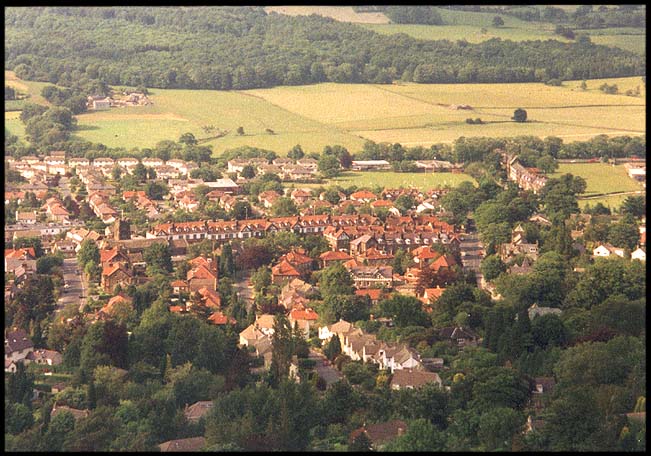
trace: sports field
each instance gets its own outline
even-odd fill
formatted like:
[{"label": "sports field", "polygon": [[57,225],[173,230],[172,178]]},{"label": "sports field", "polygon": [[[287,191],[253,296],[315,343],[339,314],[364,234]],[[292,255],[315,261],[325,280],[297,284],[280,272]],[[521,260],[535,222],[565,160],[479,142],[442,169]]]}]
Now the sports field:
[{"label": "sports field", "polygon": [[325,186],[329,184],[339,185],[345,188],[354,185],[360,188],[365,187],[372,188],[377,186],[381,186],[389,188],[410,187],[415,187],[424,190],[433,188],[454,187],[465,181],[469,181],[476,185],[476,181],[470,176],[466,174],[440,173],[398,173],[390,171],[370,171],[366,172],[348,171],[337,177],[329,180],[327,184],[296,184],[297,187],[316,187]]}]

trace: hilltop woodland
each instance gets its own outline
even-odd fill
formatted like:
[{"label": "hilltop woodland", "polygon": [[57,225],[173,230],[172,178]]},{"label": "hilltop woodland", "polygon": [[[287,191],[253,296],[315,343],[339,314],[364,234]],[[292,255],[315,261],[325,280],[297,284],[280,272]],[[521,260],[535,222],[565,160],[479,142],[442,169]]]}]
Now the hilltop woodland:
[{"label": "hilltop woodland", "polygon": [[[351,278],[340,264],[313,273],[308,280],[317,287],[308,302],[328,324],[343,317],[384,341],[406,343],[424,358],[443,358],[445,368],[439,372],[444,388],[432,384],[416,389],[392,390],[388,373],[340,354],[336,341],[323,347],[324,353],[345,378],[328,386],[306,354],[320,342],[313,336],[305,342],[278,309],[279,287],[271,282],[270,266],[294,247],[301,247],[315,260],[329,247],[321,236],[279,232],[260,239],[235,240],[218,250],[219,292],[225,316],[237,319],[234,325],[214,326],[202,319],[170,312],[173,281],[187,276],[188,262],[173,265],[170,250],[154,245],[143,252],[148,282],[111,291],[127,296],[133,303],[110,319],[91,323],[86,316],[102,305],[91,298],[84,310],[76,302],[55,314],[63,283],[62,257],[45,253],[39,238],[18,239],[11,247],[35,247],[37,271],[6,304],[5,326],[25,329],[37,347],[62,352],[62,365],[21,367],[5,377],[5,451],[154,451],[166,440],[204,436],[210,451],[267,450],[302,451],[369,450],[365,438],[349,439],[353,429],[398,418],[408,424],[407,431],[383,448],[396,451],[645,451],[645,426],[627,418],[628,413],[646,411],[646,274],[644,263],[626,258],[596,258],[576,248],[573,231],[583,229],[583,240],[635,247],[646,208],[645,198],[628,197],[617,215],[598,205],[587,222],[576,200],[587,189],[584,179],[568,174],[550,179],[538,195],[510,184],[500,163],[504,152],[520,154],[522,164],[553,173],[557,158],[646,156],[645,137],[599,137],[566,144],[560,138],[523,136],[514,138],[465,138],[427,148],[367,142],[360,152],[333,145],[314,155],[324,176],[333,176],[350,167],[352,158],[389,160],[397,170],[408,170],[414,160],[435,158],[461,163],[479,185],[465,182],[440,197],[446,220],[460,227],[475,226],[487,252],[481,270],[503,298],[497,301],[478,287],[474,275],[455,268],[445,276],[424,273],[419,288],[446,287],[429,314],[415,297],[392,294],[372,305],[367,298],[353,295]],[[212,180],[224,175],[229,158],[305,156],[298,145],[288,152],[241,147],[214,158],[211,148],[198,145],[190,133],[148,149],[116,149],[70,138],[75,126],[76,98],[90,88],[102,91],[112,84],[153,87],[181,87],[242,88],[276,84],[326,78],[375,77],[365,72],[369,66],[397,75],[444,55],[451,69],[478,58],[477,75],[485,70],[506,78],[518,78],[498,67],[524,64],[529,59],[553,74],[569,67],[581,77],[638,74],[644,63],[627,53],[589,44],[487,42],[481,46],[380,37],[351,26],[316,17],[292,18],[265,14],[260,8],[180,9],[76,8],[6,10],[6,65],[23,77],[48,81],[70,89],[48,90],[51,107],[27,103],[21,113],[27,143],[5,133],[5,154],[20,157],[64,149],[70,157],[141,157],[180,158],[200,164],[190,176]],[[203,199],[196,213],[174,212],[172,221],[214,218],[246,219],[259,192],[284,189],[278,175],[254,176],[241,187],[246,199],[227,212]],[[270,371],[258,373],[262,360],[238,345],[238,333],[254,321],[256,312],[276,312]],[[508,273],[523,257],[504,264],[496,253],[519,224],[528,243],[538,242],[540,255],[527,274]],[[157,179],[155,170],[141,165],[130,175],[112,174],[117,191],[142,190],[158,200],[168,193],[166,182]],[[524,434],[536,377],[555,377],[556,386],[537,416],[545,425]],[[77,177],[69,177],[73,196],[62,203],[91,229],[105,228],[84,200],[84,189]],[[453,324],[474,331],[482,338],[480,346],[461,350],[438,331]],[[84,241],[76,258],[86,277],[97,278],[100,253],[94,241]],[[248,312],[233,283],[244,272],[249,273],[257,297]],[[117,202],[140,235],[152,224],[131,203]],[[197,423],[185,419],[185,405],[213,400],[213,409]],[[22,202],[5,205],[5,216],[42,207],[29,191]],[[314,189],[336,203],[340,190],[349,195],[359,188],[330,186]],[[393,265],[397,272],[415,266],[406,250],[397,251]],[[187,258],[215,253],[211,242],[191,244]],[[528,318],[531,305],[561,309],[561,313]],[[90,411],[77,419],[65,410],[51,417],[54,404]],[[277,215],[295,214],[297,208],[281,198],[282,204],[272,208]],[[298,359],[300,382],[286,380],[294,354]],[[55,377],[67,387],[51,394],[52,384],[36,381]],[[395,201],[403,215],[411,213],[411,200]],[[551,226],[529,221],[536,212],[549,218]],[[20,174],[6,173],[7,181],[20,182]],[[326,60],[322,73],[310,61]],[[45,394],[32,401],[34,386]],[[437,244],[442,253],[455,254],[449,247]],[[43,367],[53,370],[53,377],[42,376]],[[208,189],[196,188],[200,200]]]},{"label": "hilltop woodland", "polygon": [[[476,45],[463,41],[422,41],[403,35],[383,36],[355,25],[317,16],[295,17],[265,13],[262,7],[123,8],[75,8],[9,8],[5,16],[5,69],[14,70],[20,79],[50,82],[67,87],[94,79],[105,84],[167,88],[231,90],[328,82],[351,83],[389,83],[397,79],[419,83],[508,82],[526,82],[632,76],[645,74],[645,58],[623,50],[592,44],[587,36],[578,36],[575,42],[568,44],[553,40],[516,42],[493,39]],[[436,22],[435,14],[398,7],[387,7],[389,15],[408,22],[415,16]]]}]

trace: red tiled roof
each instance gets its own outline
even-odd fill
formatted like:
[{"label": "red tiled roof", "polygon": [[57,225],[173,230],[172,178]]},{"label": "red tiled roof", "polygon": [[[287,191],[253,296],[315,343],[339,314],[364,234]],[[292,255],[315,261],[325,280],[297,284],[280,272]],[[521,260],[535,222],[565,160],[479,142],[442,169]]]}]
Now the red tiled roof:
[{"label": "red tiled roof", "polygon": [[231,324],[236,324],[236,320],[232,317],[228,317],[220,311],[221,312],[215,312],[211,314],[208,318],[208,322],[217,325],[224,325],[228,323]]},{"label": "red tiled roof", "polygon": [[281,259],[286,261],[291,264],[295,265],[299,265],[308,263],[312,263],[312,258],[296,251],[290,251],[290,252],[282,256]]},{"label": "red tiled roof", "polygon": [[290,263],[284,260],[272,268],[272,275],[277,276],[299,276],[301,275]]},{"label": "red tiled roof", "polygon": [[27,259],[28,254],[32,259],[36,259],[35,251],[33,247],[26,248],[10,249],[5,249],[5,258],[20,259],[24,257]]},{"label": "red tiled roof", "polygon": [[383,293],[383,289],[358,289],[360,290],[355,290],[355,295],[362,296],[369,296],[370,299],[374,301],[380,299]]},{"label": "red tiled roof", "polygon": [[372,207],[393,207],[394,205],[391,201],[385,200],[378,200],[371,203],[370,203]]},{"label": "red tiled roof", "polygon": [[217,278],[215,274],[204,266],[201,265],[187,272],[187,280],[196,279],[215,279]]},{"label": "red tiled roof", "polygon": [[417,248],[412,251],[412,256],[416,257],[420,259],[431,259],[438,258],[442,254],[433,250],[428,246],[422,246]]},{"label": "red tiled roof", "polygon": [[290,319],[295,320],[312,320],[316,321],[318,319],[318,315],[313,309],[309,308],[304,310],[299,309],[295,309],[290,312]]},{"label": "red tiled roof", "polygon": [[327,251],[320,255],[319,259],[326,261],[335,261],[339,260],[344,261],[352,259],[352,257],[346,253],[345,252],[337,251]]},{"label": "red tiled roof", "polygon": [[363,191],[358,191],[351,194],[350,197],[352,199],[377,199],[377,196],[373,193],[369,191],[361,190]]},{"label": "red tiled roof", "polygon": [[441,255],[440,257],[435,260],[431,263],[430,268],[434,270],[435,271],[437,271],[442,268],[448,268],[456,264],[456,262],[451,256],[447,255]]}]

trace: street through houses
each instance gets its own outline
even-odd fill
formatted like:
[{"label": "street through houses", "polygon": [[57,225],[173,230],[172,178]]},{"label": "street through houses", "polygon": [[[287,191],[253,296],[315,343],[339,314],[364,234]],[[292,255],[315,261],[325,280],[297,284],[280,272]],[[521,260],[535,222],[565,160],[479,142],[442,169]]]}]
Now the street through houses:
[{"label": "street through houses", "polygon": [[470,234],[466,234],[460,244],[461,256],[464,270],[470,270],[475,273],[478,287],[483,289],[483,276],[480,270],[481,261],[483,257],[483,246],[478,236],[477,232]]},{"label": "street through houses", "polygon": [[86,302],[85,290],[83,282],[76,258],[65,258],[63,266],[64,286],[63,291],[57,305],[57,311],[61,310],[71,303],[79,303],[80,312],[81,310],[82,312]]}]

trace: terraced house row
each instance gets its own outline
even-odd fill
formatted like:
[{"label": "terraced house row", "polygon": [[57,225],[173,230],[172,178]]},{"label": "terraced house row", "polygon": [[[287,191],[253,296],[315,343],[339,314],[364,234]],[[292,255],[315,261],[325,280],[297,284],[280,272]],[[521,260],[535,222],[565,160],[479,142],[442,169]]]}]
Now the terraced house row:
[{"label": "terraced house row", "polygon": [[225,242],[234,239],[259,238],[276,231],[292,231],[298,234],[320,234],[325,236],[333,250],[349,250],[352,240],[354,245],[361,253],[370,248],[391,252],[398,248],[412,249],[424,245],[439,243],[459,243],[460,239],[454,227],[435,216],[427,215],[392,217],[387,217],[385,223],[377,217],[366,215],[308,215],[300,216],[228,221],[222,220],[186,222],[179,223],[169,222],[156,225],[145,234],[148,239],[159,238],[170,240],[198,240],[209,239]]}]

